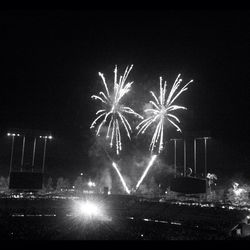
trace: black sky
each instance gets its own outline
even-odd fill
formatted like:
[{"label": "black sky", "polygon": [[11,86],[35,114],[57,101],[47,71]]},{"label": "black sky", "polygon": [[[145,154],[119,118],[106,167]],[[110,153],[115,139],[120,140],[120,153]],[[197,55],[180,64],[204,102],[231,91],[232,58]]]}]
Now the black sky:
[{"label": "black sky", "polygon": [[[48,165],[62,165],[62,173],[68,173],[68,165],[72,165],[71,170],[76,173],[87,164],[92,135],[89,127],[98,106],[89,97],[101,88],[98,70],[111,77],[115,63],[123,69],[132,62],[134,66],[130,76],[135,82],[134,93],[138,91],[139,96],[148,95],[149,89],[158,87],[158,78],[161,74],[171,81],[181,72],[185,82],[194,78],[194,83],[182,99],[188,109],[186,130],[210,130],[214,138],[238,153],[237,163],[240,159],[244,169],[250,163],[249,152],[249,90],[250,22],[250,11],[189,11],[185,10],[145,11],[134,10],[118,11],[111,10],[67,11],[25,11],[1,11],[0,22],[1,26],[0,59],[1,64],[0,123],[2,139],[6,130],[11,127],[33,128],[52,131],[56,139],[51,144],[54,153],[49,155]],[[237,171],[236,165],[229,167]]]}]

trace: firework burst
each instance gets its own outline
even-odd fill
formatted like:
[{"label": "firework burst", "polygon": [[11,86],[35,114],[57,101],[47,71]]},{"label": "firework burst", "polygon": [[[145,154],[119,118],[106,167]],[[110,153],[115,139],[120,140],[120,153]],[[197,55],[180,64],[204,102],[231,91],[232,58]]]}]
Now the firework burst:
[{"label": "firework burst", "polygon": [[96,134],[98,137],[103,125],[107,124],[108,128],[107,130],[106,139],[110,139],[110,147],[113,147],[115,140],[116,150],[117,155],[122,150],[122,146],[120,128],[120,124],[122,124],[126,132],[129,139],[131,139],[130,135],[132,131],[131,126],[127,119],[124,115],[130,114],[138,117],[142,119],[144,118],[141,116],[132,109],[130,107],[122,105],[121,101],[124,96],[131,90],[131,86],[133,82],[126,83],[127,78],[133,66],[132,64],[130,67],[126,67],[124,74],[120,76],[118,81],[117,72],[117,66],[115,67],[114,74],[114,78],[113,89],[114,90],[110,91],[107,85],[105,78],[103,74],[99,72],[99,75],[102,79],[103,84],[106,92],[99,92],[99,95],[92,95],[91,98],[98,100],[102,102],[104,107],[96,112],[97,118],[93,122],[89,128],[95,128],[97,121],[101,121],[97,129]]},{"label": "firework burst", "polygon": [[153,91],[150,92],[154,99],[150,101],[152,108],[145,109],[144,112],[150,116],[142,120],[136,128],[138,130],[138,134],[144,134],[148,127],[153,126],[151,125],[156,125],[149,148],[152,153],[154,149],[158,144],[158,153],[160,153],[163,148],[164,130],[164,126],[166,121],[170,122],[174,126],[176,127],[177,131],[182,131],[176,123],[181,123],[177,116],[173,114],[173,111],[181,109],[187,109],[185,106],[174,105],[175,100],[185,91],[186,91],[188,86],[193,80],[190,81],[186,84],[180,89],[178,89],[182,81],[179,74],[176,79],[168,95],[167,96],[166,89],[167,85],[166,80],[163,86],[162,77],[160,77],[160,91],[158,99]]}]

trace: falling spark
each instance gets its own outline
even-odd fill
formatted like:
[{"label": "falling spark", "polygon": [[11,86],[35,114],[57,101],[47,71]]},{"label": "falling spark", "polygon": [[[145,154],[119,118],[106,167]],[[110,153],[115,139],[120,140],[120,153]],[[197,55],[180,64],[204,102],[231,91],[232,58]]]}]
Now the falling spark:
[{"label": "falling spark", "polygon": [[127,186],[118,168],[116,164],[116,163],[113,162],[112,165],[115,169],[120,179],[125,190],[129,195],[130,193],[130,191]]},{"label": "falling spark", "polygon": [[164,127],[166,120],[170,122],[174,126],[175,126],[178,131],[182,132],[176,122],[181,123],[177,116],[172,113],[174,111],[180,109],[187,109],[185,106],[174,105],[174,101],[185,91],[186,91],[188,86],[193,80],[190,81],[186,84],[178,91],[177,91],[182,81],[179,74],[176,79],[167,97],[166,94],[166,89],[167,85],[165,80],[163,87],[162,81],[162,77],[160,77],[160,93],[158,99],[154,92],[150,90],[150,92],[154,99],[150,101],[152,108],[145,109],[144,112],[150,115],[148,118],[143,119],[136,128],[138,130],[139,128],[138,134],[143,134],[150,125],[156,124],[156,126],[149,148],[152,153],[159,140],[158,154],[163,149]]},{"label": "falling spark", "polygon": [[137,190],[140,185],[142,181],[143,181],[149,170],[153,164],[157,156],[158,155],[153,155],[147,167],[139,180],[136,186],[136,188]]},{"label": "falling spark", "polygon": [[127,137],[131,140],[130,135],[132,131],[130,124],[125,116],[126,114],[130,114],[138,117],[142,119],[144,118],[129,107],[121,104],[121,100],[130,90],[133,82],[126,83],[127,78],[133,66],[132,64],[129,68],[127,66],[123,75],[119,77],[119,81],[117,78],[117,66],[115,67],[114,74],[114,82],[112,92],[108,87],[105,78],[103,74],[99,72],[99,75],[102,79],[105,88],[105,92],[99,92],[99,95],[93,95],[90,97],[103,102],[104,107],[96,112],[97,118],[93,122],[89,128],[94,128],[98,120],[102,119],[100,123],[96,132],[96,135],[99,136],[100,131],[103,125],[107,123],[108,127],[106,137],[106,139],[110,138],[110,147],[112,148],[114,144],[115,139],[116,151],[117,155],[122,149],[121,137],[120,128],[120,124],[122,124],[126,131]]}]

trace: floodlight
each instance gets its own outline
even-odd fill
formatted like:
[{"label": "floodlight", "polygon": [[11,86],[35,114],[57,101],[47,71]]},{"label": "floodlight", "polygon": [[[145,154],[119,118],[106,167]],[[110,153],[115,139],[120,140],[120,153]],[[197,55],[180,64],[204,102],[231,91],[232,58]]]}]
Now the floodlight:
[{"label": "floodlight", "polygon": [[78,208],[79,214],[83,215],[84,216],[90,217],[95,216],[99,216],[101,215],[101,211],[99,206],[96,203],[88,201],[83,201],[78,203]]}]

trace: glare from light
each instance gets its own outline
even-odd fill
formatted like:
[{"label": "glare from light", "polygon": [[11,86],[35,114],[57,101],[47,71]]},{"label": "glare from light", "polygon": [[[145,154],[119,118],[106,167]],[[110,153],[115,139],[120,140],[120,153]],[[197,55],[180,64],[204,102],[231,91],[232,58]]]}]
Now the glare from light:
[{"label": "glare from light", "polygon": [[88,183],[89,188],[90,187],[95,187],[96,185],[94,182],[90,181]]},{"label": "glare from light", "polygon": [[51,139],[50,140],[54,138],[50,135],[49,136],[45,135],[47,136],[39,136],[39,138],[47,139]]},{"label": "glare from light", "polygon": [[88,218],[92,219],[98,217],[103,217],[103,212],[101,206],[97,203],[92,201],[86,200],[88,201],[81,201],[76,203],[75,207],[75,211],[76,215],[83,216],[84,218]]},{"label": "glare from light", "polygon": [[98,207],[93,203],[86,201],[88,202],[81,203],[79,208],[81,213],[88,216],[98,215],[100,212]]}]

